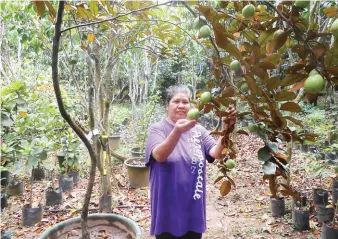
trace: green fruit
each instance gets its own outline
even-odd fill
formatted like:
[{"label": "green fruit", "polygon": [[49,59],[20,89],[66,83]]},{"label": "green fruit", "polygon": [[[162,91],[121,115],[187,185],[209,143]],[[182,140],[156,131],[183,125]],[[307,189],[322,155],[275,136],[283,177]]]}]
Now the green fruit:
[{"label": "green fruit", "polygon": [[311,70],[311,71],[308,76],[310,76],[314,75],[319,74],[317,70],[315,69]]},{"label": "green fruit", "polygon": [[206,25],[206,18],[204,16],[200,16],[196,18],[195,19],[193,24],[193,28],[197,30],[201,28],[202,26]]},{"label": "green fruit", "polygon": [[295,1],[295,6],[301,8],[305,8],[309,7],[309,5],[310,1],[298,0]]},{"label": "green fruit", "polygon": [[278,30],[275,32],[274,31],[273,38],[275,39],[280,35],[284,33],[284,31],[280,29]]},{"label": "green fruit", "polygon": [[194,120],[198,119],[199,115],[199,110],[197,109],[190,109],[187,115],[187,118],[190,120]]},{"label": "green fruit", "polygon": [[311,93],[317,93],[321,92],[324,88],[325,84],[325,82],[322,76],[318,74],[314,74],[316,75],[309,76],[306,80],[304,86],[305,91]]},{"label": "green fruit", "polygon": [[338,37],[338,17],[332,24],[330,30],[333,34],[333,35]]},{"label": "green fruit", "polygon": [[234,76],[234,81],[237,82],[244,80],[246,80],[241,76],[236,76],[235,78]]},{"label": "green fruit", "polygon": [[201,94],[200,98],[200,102],[204,104],[206,104],[210,102],[212,98],[212,96],[210,92],[205,92]]},{"label": "green fruit", "polygon": [[240,88],[240,90],[244,92],[248,92],[249,90],[248,84],[247,83],[243,83]]},{"label": "green fruit", "polygon": [[228,159],[225,164],[227,168],[231,169],[235,167],[235,161],[231,159]]},{"label": "green fruit", "polygon": [[210,36],[211,32],[211,30],[209,26],[207,25],[205,25],[201,27],[198,34],[198,38],[205,38]]},{"label": "green fruit", "polygon": [[247,125],[249,126],[247,127],[250,132],[257,132],[259,130],[259,126],[255,124],[249,124],[251,125]]},{"label": "green fruit", "polygon": [[239,61],[237,60],[233,60],[235,61],[232,61],[230,65],[230,69],[233,71],[236,71],[240,69],[241,65]]},{"label": "green fruit", "polygon": [[242,13],[245,18],[249,18],[254,16],[255,11],[255,7],[252,4],[248,4],[250,5],[246,5],[242,10]]}]

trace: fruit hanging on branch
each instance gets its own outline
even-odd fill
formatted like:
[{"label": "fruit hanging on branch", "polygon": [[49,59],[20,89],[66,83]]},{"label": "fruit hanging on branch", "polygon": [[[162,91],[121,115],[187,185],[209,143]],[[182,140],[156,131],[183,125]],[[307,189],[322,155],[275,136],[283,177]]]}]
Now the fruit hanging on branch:
[{"label": "fruit hanging on branch", "polygon": [[245,18],[250,18],[254,16],[255,12],[255,8],[252,4],[248,4],[250,5],[246,5],[242,10],[242,13]]},{"label": "fruit hanging on branch", "polygon": [[233,169],[235,166],[235,161],[231,159],[228,159],[225,164],[228,169]]},{"label": "fruit hanging on branch", "polygon": [[200,97],[200,102],[204,104],[208,104],[211,100],[212,98],[212,94],[208,91],[203,93],[202,93]]},{"label": "fruit hanging on branch", "polygon": [[206,38],[210,36],[211,32],[211,30],[209,26],[207,25],[202,26],[199,30],[198,34],[198,38]]},{"label": "fruit hanging on branch", "polygon": [[310,76],[306,79],[304,86],[305,91],[313,94],[321,92],[324,88],[325,86],[325,82],[323,78],[320,74],[314,74]]},{"label": "fruit hanging on branch", "polygon": [[233,60],[230,65],[230,69],[233,71],[238,71],[241,67],[241,63],[237,60]]},{"label": "fruit hanging on branch", "polygon": [[207,24],[206,22],[206,18],[203,16],[197,16],[199,17],[195,18],[193,25],[193,28],[197,30],[201,28],[203,26]]}]

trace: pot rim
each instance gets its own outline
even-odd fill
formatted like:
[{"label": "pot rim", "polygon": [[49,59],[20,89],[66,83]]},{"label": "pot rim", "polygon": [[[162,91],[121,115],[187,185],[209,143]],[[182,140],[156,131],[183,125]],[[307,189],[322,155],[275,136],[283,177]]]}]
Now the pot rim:
[{"label": "pot rim", "polygon": [[130,158],[124,161],[124,163],[127,167],[142,168],[147,168],[147,166],[145,165],[134,165],[129,163],[132,161],[134,161],[139,160],[143,162],[144,161],[144,157],[132,157],[134,158]]},{"label": "pot rim", "polygon": [[[129,218],[120,215],[108,213],[96,213],[94,214],[88,214],[88,219],[105,219],[103,218],[112,219],[118,221],[122,221],[127,222],[125,223],[131,227],[131,228],[135,233],[135,239],[140,239],[141,237],[141,230],[137,223]],[[58,223],[48,228],[40,235],[39,239],[48,239],[50,233],[57,230],[59,226],[63,227],[69,224],[77,222],[81,222],[81,216],[77,216]]]}]

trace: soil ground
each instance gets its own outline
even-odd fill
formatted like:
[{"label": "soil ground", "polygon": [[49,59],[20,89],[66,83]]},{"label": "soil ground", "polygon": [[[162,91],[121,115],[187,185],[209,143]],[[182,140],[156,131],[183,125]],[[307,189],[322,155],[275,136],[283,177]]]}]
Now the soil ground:
[{"label": "soil ground", "polygon": [[[246,238],[255,239],[303,238],[310,239],[320,238],[321,224],[316,222],[315,213],[311,214],[310,223],[311,229],[302,233],[294,229],[291,218],[291,199],[286,197],[287,214],[282,218],[275,218],[271,216],[268,182],[262,181],[262,170],[257,157],[257,151],[262,142],[254,136],[239,136],[238,141],[239,156],[236,160],[236,166],[231,173],[237,187],[226,196],[222,198],[219,191],[220,183],[213,183],[217,176],[217,164],[208,164],[207,169],[208,178],[207,189],[207,223],[208,229],[202,238],[217,239],[237,239]],[[38,238],[42,231],[60,221],[79,215],[87,185],[87,176],[82,175],[81,179],[71,192],[65,192],[62,206],[45,207],[42,221],[31,227],[20,226],[22,206],[28,202],[30,191],[29,184],[26,183],[25,195],[21,197],[11,197],[8,201],[10,205],[1,212],[1,230],[6,230],[12,232],[12,238]],[[148,188],[132,189],[128,188],[128,180],[127,171],[124,165],[117,162],[114,166],[115,178],[118,183],[119,189],[114,191],[113,198],[115,204],[114,213],[128,217],[137,222],[141,228],[144,239],[150,239],[155,237],[149,236],[150,218],[149,203],[150,205]],[[310,175],[307,166],[312,159],[306,154],[295,151],[293,159],[293,166],[292,185],[308,193],[310,200],[312,188],[320,185],[326,189],[330,188],[330,179],[321,180]],[[44,194],[48,181],[46,180],[34,183],[33,190],[34,195],[33,204],[44,203]],[[97,212],[99,197],[99,181],[97,177],[90,205],[90,213]]]}]

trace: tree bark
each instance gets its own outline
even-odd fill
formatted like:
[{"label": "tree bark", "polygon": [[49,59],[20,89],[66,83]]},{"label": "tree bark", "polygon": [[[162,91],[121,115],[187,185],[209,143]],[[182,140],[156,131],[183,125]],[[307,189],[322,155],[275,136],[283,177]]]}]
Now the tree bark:
[{"label": "tree bark", "polygon": [[94,183],[96,168],[97,157],[93,148],[86,136],[80,128],[69,115],[64,106],[64,104],[60,89],[58,74],[58,58],[59,46],[61,34],[61,28],[65,2],[61,0],[59,3],[55,27],[55,34],[53,38],[52,66],[52,73],[53,85],[56,98],[59,110],[62,116],[74,131],[80,138],[85,145],[89,153],[91,161],[90,175],[89,179],[81,216],[82,234],[82,239],[89,239],[90,237],[88,230],[87,220],[88,216],[88,208],[89,204]]}]

